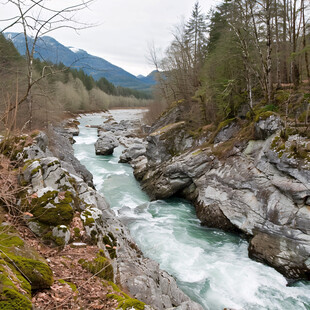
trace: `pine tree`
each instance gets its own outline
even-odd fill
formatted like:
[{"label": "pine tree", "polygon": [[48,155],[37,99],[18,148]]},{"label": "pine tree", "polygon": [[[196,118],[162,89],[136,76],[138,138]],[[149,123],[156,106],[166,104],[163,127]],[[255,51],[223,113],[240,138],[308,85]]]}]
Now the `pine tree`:
[{"label": "pine tree", "polygon": [[198,82],[198,71],[202,64],[204,60],[206,52],[206,47],[207,41],[206,37],[207,29],[206,16],[202,13],[198,0],[194,6],[191,17],[185,26],[185,38],[191,51],[193,68],[194,70],[194,74],[197,78]]}]

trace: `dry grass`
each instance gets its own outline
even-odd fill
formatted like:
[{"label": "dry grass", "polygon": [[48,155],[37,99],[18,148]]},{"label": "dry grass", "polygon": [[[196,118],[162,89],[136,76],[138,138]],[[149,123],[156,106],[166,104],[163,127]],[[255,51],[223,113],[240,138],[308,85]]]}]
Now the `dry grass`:
[{"label": "dry grass", "polygon": [[14,169],[14,163],[8,158],[0,153],[0,202],[3,207],[8,210],[9,213],[13,215],[19,216],[22,211],[20,209],[17,205],[17,198],[24,189],[19,185],[18,178],[18,169]]}]

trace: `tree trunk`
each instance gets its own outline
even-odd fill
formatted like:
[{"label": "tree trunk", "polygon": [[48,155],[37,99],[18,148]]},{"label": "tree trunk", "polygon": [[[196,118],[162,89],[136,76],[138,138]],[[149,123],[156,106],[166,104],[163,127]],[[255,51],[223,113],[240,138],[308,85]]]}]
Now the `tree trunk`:
[{"label": "tree trunk", "polygon": [[267,96],[268,104],[270,104],[271,103],[273,87],[272,82],[271,72],[272,66],[272,59],[271,55],[272,49],[272,43],[271,22],[271,9],[270,0],[266,0],[265,6],[266,22],[267,37],[266,38],[267,51],[266,64],[266,76],[267,92]]}]

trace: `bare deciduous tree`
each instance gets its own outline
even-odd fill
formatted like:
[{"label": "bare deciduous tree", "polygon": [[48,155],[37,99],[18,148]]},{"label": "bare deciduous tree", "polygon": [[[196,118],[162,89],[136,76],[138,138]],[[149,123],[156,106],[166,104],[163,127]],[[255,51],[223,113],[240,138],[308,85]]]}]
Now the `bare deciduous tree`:
[{"label": "bare deciduous tree", "polygon": [[71,1],[71,5],[58,1],[38,0],[7,0],[0,3],[3,6],[9,6],[13,16],[4,19],[0,19],[1,34],[9,30],[16,29],[22,33],[25,43],[27,70],[27,85],[21,97],[17,99],[16,104],[12,105],[1,118],[1,120],[5,119],[8,113],[16,109],[25,102],[28,102],[29,110],[29,117],[28,121],[29,127],[31,130],[32,116],[32,104],[31,91],[36,84],[44,78],[55,73],[52,66],[45,66],[38,77],[34,77],[34,56],[39,38],[61,28],[68,28],[76,31],[93,26],[78,21],[74,18],[78,12],[87,8],[95,1],[93,0],[81,0]]}]

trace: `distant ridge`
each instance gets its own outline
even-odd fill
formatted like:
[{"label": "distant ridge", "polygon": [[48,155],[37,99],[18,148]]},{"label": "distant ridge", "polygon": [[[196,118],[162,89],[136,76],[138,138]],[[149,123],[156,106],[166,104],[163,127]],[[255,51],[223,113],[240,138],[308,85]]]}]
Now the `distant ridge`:
[{"label": "distant ridge", "polygon": [[[114,65],[102,58],[88,54],[86,51],[73,47],[66,47],[53,38],[48,36],[44,36],[39,38],[36,45],[35,52],[35,58],[38,58],[42,60],[49,61],[55,64],[62,63],[66,66],[78,69],[83,69],[85,73],[92,76],[95,80],[99,80],[102,76],[110,82],[117,86],[127,87],[143,91],[150,91],[152,85],[156,83],[154,79],[146,77],[139,78],[119,67]],[[4,34],[6,38],[11,40],[21,55],[25,55],[26,51],[25,46],[25,41],[23,35],[18,33],[8,32]],[[33,44],[33,38],[28,37],[30,44]]]},{"label": "distant ridge", "polygon": [[156,83],[156,81],[155,76],[158,71],[155,70],[153,71],[148,75],[146,77],[142,75],[138,75],[137,78],[141,81],[147,84],[151,85],[155,85]]}]

